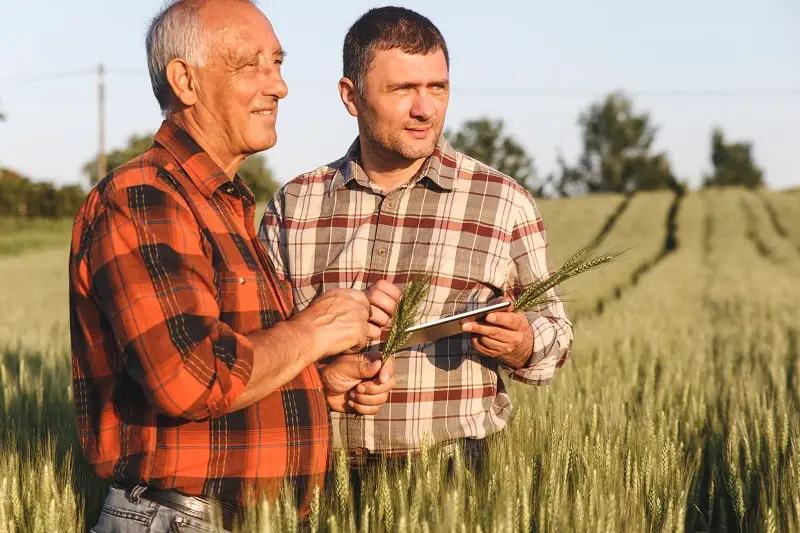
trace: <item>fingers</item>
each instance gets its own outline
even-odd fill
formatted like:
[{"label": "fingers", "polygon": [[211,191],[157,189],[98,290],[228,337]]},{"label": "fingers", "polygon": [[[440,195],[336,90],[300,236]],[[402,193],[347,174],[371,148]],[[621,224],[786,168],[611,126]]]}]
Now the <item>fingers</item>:
[{"label": "fingers", "polygon": [[470,322],[463,325],[461,330],[476,334],[490,336],[496,338],[500,338],[504,336],[504,332],[524,333],[530,326],[526,317],[520,313],[506,312],[497,312],[488,314],[486,318],[486,323],[476,322]]},{"label": "fingers", "polygon": [[360,404],[354,403],[352,400],[348,401],[348,406],[351,412],[355,412],[361,415],[375,415],[379,412],[383,405],[372,406],[368,406]]},{"label": "fingers", "polygon": [[483,355],[489,357],[497,357],[503,350],[492,350],[486,347],[482,341],[482,338],[476,337],[472,337],[471,342],[473,348]]},{"label": "fingers", "polygon": [[511,312],[497,312],[488,314],[485,321],[490,324],[502,327],[506,329],[521,332],[529,327],[529,321],[523,314]]},{"label": "fingers", "polygon": [[380,329],[387,327],[389,325],[392,316],[382,309],[372,304],[371,309],[371,313],[370,322],[376,325]]},{"label": "fingers", "polygon": [[482,347],[486,351],[492,353],[505,353],[513,349],[513,346],[489,337],[479,337],[474,339],[477,346],[475,347]]},{"label": "fingers", "polygon": [[399,302],[402,296],[402,292],[397,286],[386,280],[382,279],[377,282],[374,286],[375,290],[380,292],[386,295],[390,298],[396,303],[400,303]]},{"label": "fingers", "polygon": [[511,335],[513,335],[514,331],[508,329],[475,322],[467,323],[462,326],[462,330],[473,334],[479,336],[489,337],[497,340],[506,341],[511,340]]},{"label": "fingers", "polygon": [[[517,330],[499,326],[495,326],[475,322],[464,324],[462,329],[475,335],[471,340],[472,346],[483,355],[493,357],[512,352],[523,340],[524,334]],[[514,318],[502,316],[500,315],[513,315],[513,313],[496,313],[495,316],[500,317],[499,321],[514,327]],[[511,318],[510,322],[506,319]]]},{"label": "fingers", "polygon": [[370,406],[379,406],[385,403],[388,399],[388,391],[383,393],[373,395],[367,394],[360,394],[352,391],[349,395],[349,400],[353,405]]},{"label": "fingers", "polygon": [[395,379],[393,375],[385,384],[377,384],[374,380],[360,384],[348,393],[348,406],[353,410],[361,414],[375,415],[388,400],[389,392],[395,385]]},{"label": "fingers", "polygon": [[368,325],[368,330],[367,335],[370,340],[379,340],[382,333],[382,329],[376,325],[370,322]]},{"label": "fingers", "polygon": [[353,393],[361,395],[377,395],[386,393],[392,389],[393,389],[396,384],[396,380],[393,374],[383,382],[376,379],[371,380],[360,383],[353,389]]},{"label": "fingers", "polygon": [[369,297],[361,291],[353,289],[339,288],[332,290],[324,294],[336,293],[353,301],[360,306],[364,308],[367,313],[369,313],[370,306]]},{"label": "fingers", "polygon": [[375,323],[381,327],[385,327],[390,322],[391,318],[396,312],[402,294],[399,288],[385,280],[381,280],[369,288],[366,293],[372,306],[371,318]]}]

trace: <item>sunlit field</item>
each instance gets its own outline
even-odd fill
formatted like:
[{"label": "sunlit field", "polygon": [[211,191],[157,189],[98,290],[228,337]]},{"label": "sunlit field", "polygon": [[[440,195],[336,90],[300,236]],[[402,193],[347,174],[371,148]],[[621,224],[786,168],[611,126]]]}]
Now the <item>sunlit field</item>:
[{"label": "sunlit field", "polygon": [[[436,450],[426,450],[400,472],[376,467],[356,502],[339,456],[331,491],[318,493],[308,523],[299,523],[288,499],[253,509],[242,531],[418,531],[422,532],[591,531],[609,532],[737,531],[800,531],[800,194],[729,189],[675,195],[669,192],[540,201],[554,265],[588,242],[627,252],[618,262],[570,281],[562,287],[576,326],[573,355],[548,387],[533,387],[509,382],[517,408],[509,428],[490,447],[490,467],[479,476],[458,463],[450,479]],[[71,401],[67,285],[69,223],[19,227],[4,223],[0,240],[0,440],[0,531],[84,531],[95,524],[107,486],[92,476],[80,455]]]}]

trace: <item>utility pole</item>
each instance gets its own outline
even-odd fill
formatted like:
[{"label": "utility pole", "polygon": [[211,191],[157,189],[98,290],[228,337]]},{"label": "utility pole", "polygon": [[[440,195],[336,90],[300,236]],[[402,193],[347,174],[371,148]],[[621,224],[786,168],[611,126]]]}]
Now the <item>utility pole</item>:
[{"label": "utility pole", "polygon": [[[5,122],[6,118],[5,114],[0,110],[0,123]],[[0,179],[4,177],[4,171],[5,173],[1,160],[0,163]]]},{"label": "utility pole", "polygon": [[99,139],[97,159],[97,181],[101,180],[106,174],[105,132],[105,114],[104,67],[102,63],[98,65],[97,77],[98,89],[98,101]]}]

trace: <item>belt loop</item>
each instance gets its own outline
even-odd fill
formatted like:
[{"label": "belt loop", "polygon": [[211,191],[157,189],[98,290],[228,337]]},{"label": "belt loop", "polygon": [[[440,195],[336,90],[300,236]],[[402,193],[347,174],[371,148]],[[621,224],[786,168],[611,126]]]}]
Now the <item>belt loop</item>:
[{"label": "belt loop", "polygon": [[130,490],[129,499],[132,503],[138,504],[140,500],[141,495],[145,492],[147,488],[147,483],[141,482],[135,486]]}]

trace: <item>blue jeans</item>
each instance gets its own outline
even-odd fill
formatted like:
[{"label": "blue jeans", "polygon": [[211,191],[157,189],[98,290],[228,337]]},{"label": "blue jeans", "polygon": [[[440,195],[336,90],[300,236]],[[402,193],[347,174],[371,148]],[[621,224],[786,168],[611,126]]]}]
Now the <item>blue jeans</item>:
[{"label": "blue jeans", "polygon": [[143,498],[134,503],[129,496],[129,491],[114,487],[111,487],[105,500],[102,512],[96,525],[90,531],[94,533],[213,533],[220,532],[231,533],[226,530],[213,529],[211,524],[199,520],[167,507]]}]

